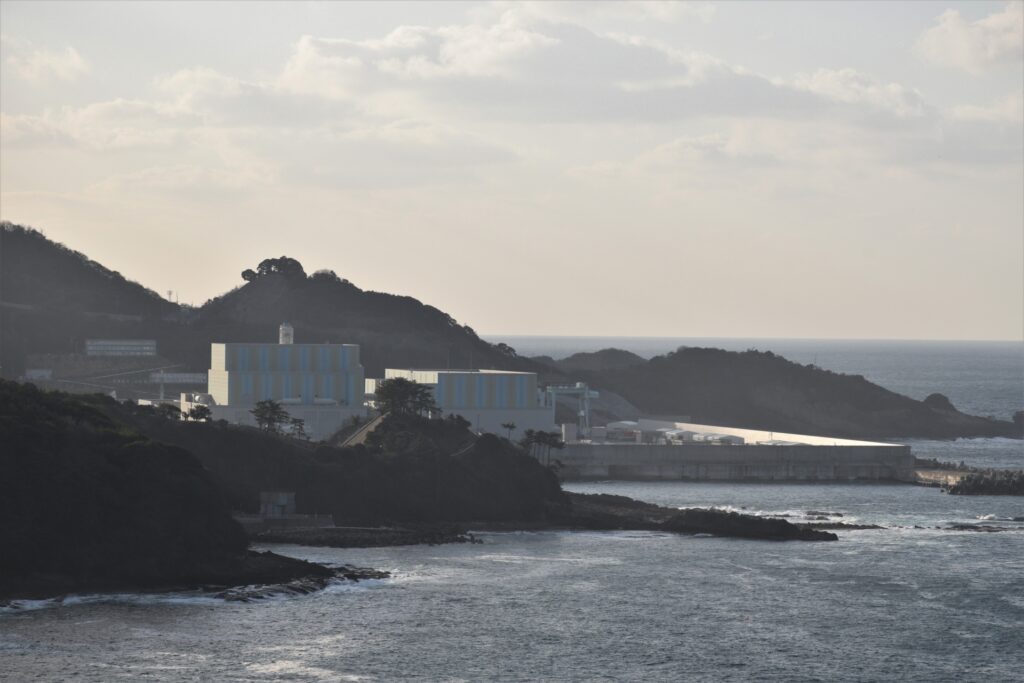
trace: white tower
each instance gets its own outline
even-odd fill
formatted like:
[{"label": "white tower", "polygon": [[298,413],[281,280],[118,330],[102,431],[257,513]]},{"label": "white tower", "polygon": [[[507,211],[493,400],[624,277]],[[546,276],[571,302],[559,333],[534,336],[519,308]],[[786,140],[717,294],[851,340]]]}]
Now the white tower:
[{"label": "white tower", "polygon": [[294,338],[294,331],[292,327],[289,323],[285,322],[279,326],[279,344],[284,345],[289,345],[293,344]]}]

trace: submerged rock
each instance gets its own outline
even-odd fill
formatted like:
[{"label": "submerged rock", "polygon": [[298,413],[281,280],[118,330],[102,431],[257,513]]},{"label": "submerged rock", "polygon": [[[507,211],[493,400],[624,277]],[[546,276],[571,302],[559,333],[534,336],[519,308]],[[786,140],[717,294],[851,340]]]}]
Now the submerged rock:
[{"label": "submerged rock", "polygon": [[305,595],[319,591],[340,580],[355,582],[371,579],[384,579],[390,577],[390,572],[344,565],[313,576],[307,576],[282,583],[263,585],[238,586],[217,593],[214,597],[233,602],[250,602],[275,597]]}]

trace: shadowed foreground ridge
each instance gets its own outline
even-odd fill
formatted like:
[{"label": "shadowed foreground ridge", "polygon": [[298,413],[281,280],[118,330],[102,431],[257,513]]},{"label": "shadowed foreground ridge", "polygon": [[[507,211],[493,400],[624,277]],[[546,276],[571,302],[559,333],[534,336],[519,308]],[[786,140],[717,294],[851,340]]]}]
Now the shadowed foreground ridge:
[{"label": "shadowed foreground ridge", "polygon": [[211,584],[276,583],[304,577],[330,577],[334,572],[319,566],[274,555],[248,553],[245,533],[231,517],[218,484],[192,455],[179,448],[155,442],[119,424],[79,398],[0,380],[0,472],[5,485],[0,505],[0,598],[41,596],[69,592],[159,588]]}]

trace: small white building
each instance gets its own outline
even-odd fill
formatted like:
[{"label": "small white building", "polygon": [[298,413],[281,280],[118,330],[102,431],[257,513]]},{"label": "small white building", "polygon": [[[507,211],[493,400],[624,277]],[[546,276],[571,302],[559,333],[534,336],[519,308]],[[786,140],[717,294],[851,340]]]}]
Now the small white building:
[{"label": "small white building", "polygon": [[363,419],[367,413],[363,403],[364,373],[360,360],[360,346],[350,344],[294,344],[292,327],[286,323],[279,328],[279,343],[215,343],[211,345],[211,367],[208,373],[207,394],[181,394],[181,410],[186,413],[195,405],[204,405],[210,408],[213,419],[223,419],[235,424],[256,425],[251,411],[260,400],[273,400],[281,404],[291,417],[304,420],[306,433],[313,439],[325,439],[356,417]]},{"label": "small white building", "polygon": [[554,402],[547,403],[538,388],[537,373],[494,370],[447,370],[385,369],[385,379],[402,378],[431,386],[435,402],[443,415],[460,415],[470,423],[472,429],[479,433],[487,432],[507,436],[508,430],[502,424],[512,423],[516,425],[511,434],[514,439],[528,429],[543,431],[557,431]]}]

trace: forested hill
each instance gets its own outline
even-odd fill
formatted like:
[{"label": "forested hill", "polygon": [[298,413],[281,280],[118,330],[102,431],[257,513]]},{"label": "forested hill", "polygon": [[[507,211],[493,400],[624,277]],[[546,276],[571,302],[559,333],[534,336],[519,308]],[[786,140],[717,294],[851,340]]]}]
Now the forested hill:
[{"label": "forested hill", "polygon": [[503,345],[493,345],[479,338],[471,328],[460,324],[449,315],[412,297],[363,290],[327,269],[307,275],[298,261],[282,257],[263,261],[257,269],[243,272],[244,285],[207,303],[199,309],[196,325],[205,338],[228,340],[267,340],[268,330],[275,334],[278,323],[286,320],[294,326],[297,340],[316,342],[328,341],[360,344],[363,363],[369,375],[380,375],[385,367],[426,367],[534,369],[534,362],[516,356],[512,349]]},{"label": "forested hill", "polygon": [[858,375],[847,375],[795,363],[770,352],[749,351],[740,353],[708,348],[682,348],[644,363],[598,371],[579,371],[593,385],[614,391],[648,414],[687,415],[696,422],[788,432],[871,439],[908,437],[943,438],[974,436],[1020,436],[1020,427],[1008,421],[991,420],[959,413],[941,394],[918,401],[883,388]]},{"label": "forested hill", "polygon": [[160,355],[189,370],[201,371],[209,367],[209,343],[229,341],[276,341],[278,324],[286,320],[295,327],[297,341],[360,343],[363,359],[368,376],[380,376],[386,366],[469,367],[511,369],[535,369],[542,366],[517,356],[508,346],[489,344],[446,314],[411,297],[366,291],[326,270],[307,275],[298,261],[285,257],[268,259],[239,275],[241,286],[194,309],[180,306],[28,228],[4,222],[2,226],[0,300],[0,365],[6,378],[20,375],[28,353],[79,353],[86,338],[156,338]]},{"label": "forested hill", "polygon": [[0,226],[0,297],[6,303],[71,312],[85,312],[158,318],[176,312],[178,307],[152,291],[91,260],[87,256],[48,239],[38,231],[4,221]]}]

